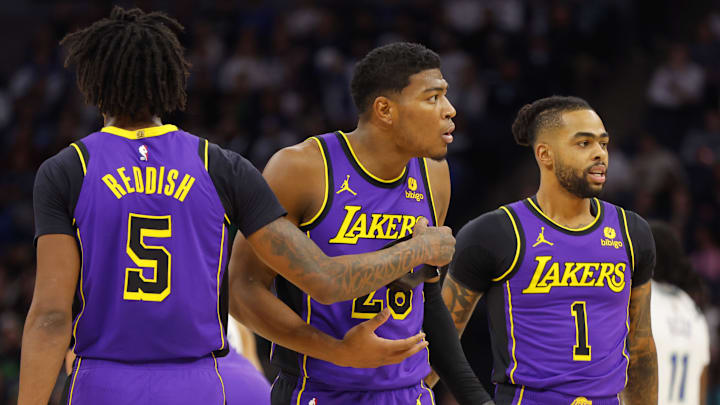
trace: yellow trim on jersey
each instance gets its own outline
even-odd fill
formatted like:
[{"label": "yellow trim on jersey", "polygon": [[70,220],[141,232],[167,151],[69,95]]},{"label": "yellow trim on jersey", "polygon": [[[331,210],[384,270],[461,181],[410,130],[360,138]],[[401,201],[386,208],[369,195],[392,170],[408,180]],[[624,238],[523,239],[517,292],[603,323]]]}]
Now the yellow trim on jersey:
[{"label": "yellow trim on jersey", "polygon": [[593,221],[589,224],[583,227],[579,228],[570,228],[562,225],[556,222],[549,217],[535,204],[531,198],[526,199],[535,209],[539,213],[546,219],[555,225],[561,228],[566,230],[575,232],[587,230],[596,224],[601,215],[602,205],[597,198],[593,198],[597,205],[598,210],[596,215]]},{"label": "yellow trim on jersey", "polygon": [[[75,348],[77,344],[77,339],[76,334],[79,321],[83,313],[84,313],[85,303],[83,288],[84,264],[84,254],[82,241],[80,236],[79,227],[76,230],[80,247],[81,253],[80,283],[80,292],[82,304],[81,310],[75,322],[73,329],[73,337],[74,339],[73,352],[75,352]],[[75,222],[75,219],[72,220]]]},{"label": "yellow trim on jersey", "polygon": [[320,141],[316,136],[309,138],[315,140],[322,156],[324,167],[324,172],[325,186],[323,202],[319,210],[312,218],[307,221],[300,224],[301,227],[309,225],[313,223],[321,215],[325,208],[328,200],[329,192],[329,187],[328,158],[325,154],[324,150]]},{"label": "yellow trim on jersey", "polygon": [[491,280],[494,282],[501,280],[514,270],[514,268],[518,262],[521,250],[521,244],[522,242],[519,233],[517,225],[513,216],[505,206],[502,206],[499,208],[506,212],[511,221],[516,238],[516,250],[515,255],[513,261],[507,270],[500,276]]},{"label": "yellow trim on jersey", "polygon": [[87,173],[87,168],[85,160],[83,155],[79,147],[76,143],[71,143],[70,145],[75,149],[79,157],[81,162],[84,175],[88,174]]},{"label": "yellow trim on jersey", "polygon": [[430,201],[433,209],[434,220],[435,220],[434,224],[435,226],[439,226],[438,219],[438,215],[436,207],[434,200],[428,168],[427,159],[423,158],[425,174],[426,176],[428,189],[428,193],[430,197]]},{"label": "yellow trim on jersey", "polygon": [[522,388],[521,389],[519,399],[517,405],[521,405],[524,393],[525,386],[524,385],[520,387]]},{"label": "yellow trim on jersey", "polygon": [[102,127],[101,132],[108,133],[130,139],[140,139],[163,135],[170,132],[177,131],[178,129],[175,125],[167,124],[166,125],[144,128],[131,131],[113,126]]},{"label": "yellow trim on jersey", "polygon": [[[303,373],[304,371],[302,386],[298,393],[296,405],[300,405],[301,396],[305,388],[308,377],[306,366],[308,357],[305,353],[303,356]],[[306,321],[308,325],[310,324],[311,312],[311,298],[309,294],[307,296],[307,306],[308,312]],[[309,231],[308,234],[309,237]]]},{"label": "yellow trim on jersey", "polygon": [[219,372],[217,361],[215,356],[214,353],[211,353],[214,361],[215,370],[217,375],[218,376],[220,381],[223,394],[223,405],[227,403],[226,396],[225,388],[224,386],[224,382],[220,373]]},{"label": "yellow trim on jersey", "polygon": [[629,313],[630,297],[630,293],[628,296],[628,301],[626,309],[626,332],[627,330],[626,338],[623,342],[623,356],[626,360],[625,379],[625,383],[623,389],[627,386],[628,378],[628,372],[630,360],[627,354],[627,337],[629,334]]},{"label": "yellow trim on jersey", "polygon": [[206,171],[208,171],[208,150],[209,142],[206,138],[205,140],[204,155],[204,166]]},{"label": "yellow trim on jersey", "polygon": [[[629,232],[625,211],[624,209],[620,208],[622,214],[625,231],[629,247],[631,259],[632,270],[634,274],[635,267],[634,254],[634,249]],[[623,341],[623,355],[626,359],[625,382],[625,386],[627,386],[628,378],[628,371],[630,360],[627,354],[627,338]],[[628,337],[630,329],[629,326],[629,308],[630,304],[631,292],[628,296],[628,300],[626,312],[626,325],[627,335]]]},{"label": "yellow trim on jersey", "polygon": [[228,224],[232,224],[232,223],[226,213],[225,212],[224,217]]},{"label": "yellow trim on jersey", "polygon": [[219,261],[218,265],[217,278],[217,312],[220,328],[221,346],[218,350],[223,350],[225,346],[224,333],[225,335],[220,314],[219,300],[220,298],[220,274],[222,269],[223,257],[224,241],[225,229],[225,225],[223,222],[222,227],[221,240]]},{"label": "yellow trim on jersey", "polygon": [[[420,383],[422,388],[423,388],[428,391],[429,394],[431,399],[431,404],[434,405],[435,405],[435,403],[433,393],[429,388],[425,386],[424,381],[422,378]],[[419,396],[418,400],[418,402],[420,398]]]},{"label": "yellow trim on jersey", "polygon": [[517,367],[517,362],[515,352],[516,345],[516,341],[514,335],[514,324],[512,314],[512,302],[509,281],[506,282],[508,294],[509,314],[510,322],[511,330],[510,328],[512,343],[512,356],[514,365],[510,372],[509,376],[512,384],[515,384],[514,373]]},{"label": "yellow trim on jersey", "polygon": [[72,405],[72,403],[74,387],[79,369],[81,364],[82,358],[78,356],[77,358],[78,360],[78,364],[76,368],[74,377],[73,378],[71,387],[69,397],[68,405]]},{"label": "yellow trim on jersey", "polygon": [[388,180],[382,179],[374,175],[366,169],[357,157],[346,135],[341,131],[337,131],[341,134],[345,141],[351,154],[358,165],[366,174],[375,180],[384,183],[392,183],[397,181],[402,178],[405,174],[407,167],[404,167],[400,175],[393,179]]},{"label": "yellow trim on jersey", "polygon": [[629,245],[631,257],[632,271],[634,272],[635,269],[634,250],[631,238],[629,233],[629,229],[627,223],[626,215],[624,209],[620,208],[621,214],[622,212],[623,221],[627,239]]}]

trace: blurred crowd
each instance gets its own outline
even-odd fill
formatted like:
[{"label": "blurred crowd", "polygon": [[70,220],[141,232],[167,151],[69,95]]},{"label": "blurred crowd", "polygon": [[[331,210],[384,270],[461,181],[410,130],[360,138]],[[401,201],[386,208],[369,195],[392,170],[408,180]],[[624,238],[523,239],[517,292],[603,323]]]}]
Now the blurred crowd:
[{"label": "blurred crowd", "polygon": [[[647,219],[667,219],[681,234],[701,282],[695,297],[708,317],[713,339],[710,404],[720,404],[720,353],[717,342],[720,319],[720,4],[712,1],[678,2],[670,0],[564,0],[386,0],[364,1],[300,0],[296,1],[224,0],[209,2],[150,0],[133,2],[4,2],[0,7],[0,43],[4,49],[0,81],[0,404],[13,404],[17,388],[22,325],[32,297],[34,274],[32,191],[34,174],[41,162],[72,142],[102,127],[102,116],[84,103],[71,72],[63,67],[64,55],[57,42],[67,33],[109,14],[112,3],[166,11],[186,26],[181,38],[192,64],[187,109],[163,120],[245,155],[260,169],[275,151],[312,135],[337,130],[353,130],[357,117],[349,93],[349,80],[355,62],[375,46],[402,40],[421,42],[441,54],[444,75],[450,84],[448,97],[457,109],[455,140],[448,155],[454,192],[447,223],[457,231],[468,219],[507,202],[533,194],[539,177],[530,150],[514,145],[509,127],[522,104],[553,94],[576,95],[587,99],[601,115],[612,138],[609,180],[603,198],[636,211]],[[475,340],[471,327],[463,342]]]}]

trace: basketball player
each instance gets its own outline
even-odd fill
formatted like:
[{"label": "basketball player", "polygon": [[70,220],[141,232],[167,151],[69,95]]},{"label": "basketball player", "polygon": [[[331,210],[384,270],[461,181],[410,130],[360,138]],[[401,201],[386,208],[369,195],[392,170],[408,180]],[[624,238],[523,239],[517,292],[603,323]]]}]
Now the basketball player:
[{"label": "basketball player", "polygon": [[681,243],[674,230],[668,224],[657,222],[650,223],[657,250],[657,261],[652,283],[652,325],[653,335],[657,346],[659,385],[658,398],[659,404],[666,405],[686,404],[691,405],[705,404],[707,399],[708,364],[710,359],[709,330],[704,315],[689,294],[699,285],[699,281],[684,253]]},{"label": "basketball player", "polygon": [[[77,65],[78,85],[85,98],[103,113],[105,127],[68,147],[42,165],[37,174],[34,195],[37,243],[37,275],[34,295],[25,326],[21,362],[19,404],[46,404],[72,334],[77,358],[69,383],[69,404],[223,404],[225,391],[214,358],[228,350],[225,335],[227,318],[224,267],[228,254],[228,225],[237,226],[260,258],[300,287],[328,303],[364,295],[407,273],[407,269],[425,262],[440,265],[451,258],[454,241],[448,228],[425,228],[426,221],[417,221],[413,239],[384,251],[363,255],[329,258],[284,217],[285,212],[256,169],[242,157],[160,121],[160,115],[185,107],[188,66],[174,31],[183,27],[164,14],[114,8],[110,16],[67,36],[61,43],[68,46],[68,63]],[[407,356],[422,348],[421,335],[402,342],[376,342],[368,332],[366,338],[355,341]],[[81,311],[71,324],[73,295],[80,299]],[[341,343],[338,354],[353,353]]]},{"label": "basketball player", "polygon": [[[435,225],[443,224],[450,198],[449,169],[444,157],[452,138],[454,109],[446,97],[448,86],[441,73],[439,55],[419,44],[395,43],[374,49],[356,65],[351,84],[352,97],[360,114],[357,128],[348,134],[339,131],[309,138],[304,142],[280,151],[268,162],[264,176],[288,212],[288,219],[297,225],[330,256],[379,250],[390,241],[409,235],[417,218],[426,217]],[[301,291],[288,280],[263,266],[250,252],[247,243],[237,238],[231,260],[231,284],[247,294],[234,296],[230,309],[244,323],[273,342],[272,361],[282,371],[273,385],[272,404],[434,404],[432,391],[421,381],[430,371],[429,360],[462,404],[482,404],[491,401],[467,363],[440,294],[437,272],[433,269],[431,282],[383,287],[356,299],[328,305]],[[380,367],[363,352],[357,353],[359,363],[348,364],[332,354],[336,342],[364,320],[375,318],[379,313],[382,318],[376,324],[378,338],[399,339],[425,331],[432,351],[419,353],[395,365]],[[273,281],[277,297],[270,292]]]},{"label": "basketball player", "polygon": [[496,385],[496,404],[544,405],[548,404],[599,405],[619,404],[621,391],[626,405],[657,404],[657,361],[650,323],[650,281],[655,260],[655,248],[649,226],[639,215],[596,198],[606,180],[609,136],[600,118],[587,102],[579,98],[555,96],[534,101],[520,110],[511,129],[518,144],[531,147],[540,170],[540,186],[535,196],[500,207],[467,223],[458,234],[457,250],[443,288],[443,297],[461,334],[481,295],[486,294],[494,362],[493,380]]}]

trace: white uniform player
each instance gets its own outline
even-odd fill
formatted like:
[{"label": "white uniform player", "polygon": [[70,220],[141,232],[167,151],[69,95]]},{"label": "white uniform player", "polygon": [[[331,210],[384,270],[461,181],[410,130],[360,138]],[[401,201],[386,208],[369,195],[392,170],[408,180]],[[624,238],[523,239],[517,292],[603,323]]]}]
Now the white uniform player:
[{"label": "white uniform player", "polygon": [[706,391],[700,384],[710,360],[709,332],[705,317],[688,294],[676,286],[652,280],[651,313],[652,330],[657,350],[658,364],[658,405],[697,405],[706,403],[700,398]]}]

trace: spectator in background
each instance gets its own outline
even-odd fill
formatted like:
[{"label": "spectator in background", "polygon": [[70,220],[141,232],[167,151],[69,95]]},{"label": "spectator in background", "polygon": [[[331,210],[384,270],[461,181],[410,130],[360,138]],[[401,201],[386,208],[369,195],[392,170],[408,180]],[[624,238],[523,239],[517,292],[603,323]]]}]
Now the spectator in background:
[{"label": "spectator in background", "polygon": [[664,64],[658,67],[652,77],[648,90],[648,96],[651,108],[649,127],[656,133],[663,144],[675,148],[680,144],[682,134],[687,131],[689,122],[695,114],[703,95],[705,75],[703,69],[698,65],[690,60],[686,46],[682,44],[673,44],[669,50],[667,60]]},{"label": "spectator in background", "polygon": [[657,259],[652,284],[651,314],[652,318],[652,332],[656,343],[658,362],[658,405],[680,404],[693,405],[705,404],[708,387],[708,366],[710,359],[710,347],[708,325],[700,306],[703,302],[702,283],[685,256],[681,243],[675,232],[668,224],[660,222],[651,222],[651,229],[656,245]]}]

